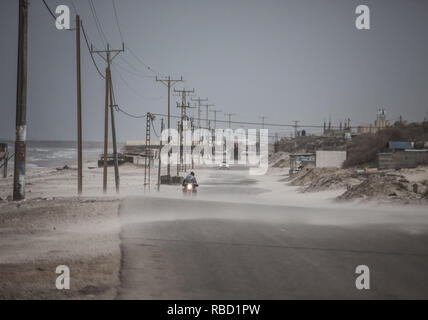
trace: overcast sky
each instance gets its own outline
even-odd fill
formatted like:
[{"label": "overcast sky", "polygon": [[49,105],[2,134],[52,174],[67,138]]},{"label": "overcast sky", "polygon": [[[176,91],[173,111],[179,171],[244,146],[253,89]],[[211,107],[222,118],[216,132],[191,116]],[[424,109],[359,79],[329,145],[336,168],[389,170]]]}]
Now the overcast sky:
[{"label": "overcast sky", "polygon": [[[167,89],[162,84],[154,81],[155,72],[175,77],[184,76],[186,88],[195,88],[196,94],[210,99],[222,112],[218,114],[218,119],[224,119],[223,112],[237,113],[232,119],[247,121],[260,121],[259,116],[267,116],[266,122],[289,123],[297,119],[302,124],[321,124],[330,117],[335,124],[349,116],[352,125],[367,124],[374,121],[378,107],[386,107],[388,119],[395,121],[401,114],[406,120],[419,121],[428,116],[428,0],[375,0],[371,1],[311,0],[115,0],[121,30],[126,44],[153,70],[149,70],[127,50],[115,60],[112,73],[118,105],[127,111],[136,114],[150,112],[167,113]],[[28,93],[27,106],[27,138],[33,140],[71,140],[76,138],[76,107],[75,32],[56,30],[54,21],[40,0],[30,0],[29,11]],[[2,46],[0,64],[1,90],[0,139],[14,139],[15,124],[18,0],[0,0],[0,34]],[[82,39],[83,123],[85,140],[103,140],[104,81],[98,76]],[[93,0],[102,27],[111,47],[120,48],[121,42],[111,0]],[[144,137],[145,119],[134,119],[117,113],[118,140],[140,139]],[[100,49],[102,44],[87,0],[74,0],[91,42]],[[360,4],[368,4],[371,10],[371,31],[360,31],[355,28],[355,8]],[[61,4],[69,4],[74,26],[74,11],[70,0],[45,0],[52,9]],[[288,134],[290,129],[271,128],[270,133]],[[96,61],[104,73],[105,63],[96,56]],[[178,97],[173,97],[172,110],[177,115],[179,110],[174,106]]]}]

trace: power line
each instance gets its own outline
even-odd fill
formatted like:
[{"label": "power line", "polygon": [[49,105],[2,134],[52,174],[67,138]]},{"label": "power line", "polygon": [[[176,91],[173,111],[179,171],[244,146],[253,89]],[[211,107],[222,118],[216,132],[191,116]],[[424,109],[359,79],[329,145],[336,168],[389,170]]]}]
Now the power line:
[{"label": "power line", "polygon": [[102,78],[105,79],[105,77],[101,72],[94,58],[92,52],[91,54],[91,49],[89,43],[85,29],[82,22],[81,21],[81,26],[83,33],[86,45],[87,45],[87,48],[90,55],[93,63],[97,71]]},{"label": "power line", "polygon": [[160,137],[157,133],[154,126],[153,121],[152,119],[151,123],[153,131],[157,138],[158,137],[159,138]]},{"label": "power line", "polygon": [[154,69],[145,63],[129,46],[126,46],[126,49],[133,55],[135,59],[143,65],[146,69],[159,76],[164,76],[158,72]]},{"label": "power line", "polygon": [[71,0],[72,6],[74,9],[76,13],[77,15],[78,13],[77,14],[78,11],[75,4],[73,0]]},{"label": "power line", "polygon": [[[87,45],[88,53],[89,51],[93,63],[97,71],[102,78],[105,79],[105,77],[101,72],[99,69],[91,52],[87,35],[84,27],[82,21],[80,24],[82,29],[86,45]],[[49,12],[50,13],[54,20],[56,20],[56,18],[55,16],[47,4],[45,0],[42,0],[46,8]],[[79,14],[78,13],[75,6],[73,1],[72,0],[72,4],[77,14]]]},{"label": "power line", "polygon": [[[123,60],[131,69],[132,70],[127,72],[139,76],[143,78],[155,78],[155,76],[148,75],[142,71],[136,68],[127,60],[124,57],[120,56],[121,60]],[[136,71],[132,71],[133,68]],[[124,67],[123,69],[125,70]]]},{"label": "power line", "polygon": [[142,115],[135,115],[128,112],[124,110],[118,106],[115,108],[117,108],[119,112],[121,112],[126,115],[130,117],[139,119],[142,118],[146,117],[146,114]]},{"label": "power line", "polygon": [[[136,60],[142,64],[145,68],[153,73],[158,75],[161,76],[161,74],[155,70],[143,61],[129,46],[126,46],[126,49],[129,50]],[[112,4],[114,13],[115,20],[119,33],[122,42],[125,42],[124,39],[123,33],[122,33],[119,21],[117,10],[115,3],[115,0],[112,0]],[[122,57],[122,60],[126,62],[132,69],[136,69],[139,71],[138,69],[134,67],[127,61]]]},{"label": "power line", "polygon": [[56,19],[56,17],[50,8],[47,4],[45,0],[42,0],[45,6],[49,12],[51,16],[52,16],[55,21]]},{"label": "power line", "polygon": [[88,0],[92,16],[95,22],[96,27],[100,38],[104,48],[106,48],[105,43],[108,43],[108,41],[102,29],[102,28],[99,18],[98,20],[98,15],[97,15],[95,6],[92,0]]},{"label": "power line", "polygon": [[[157,98],[153,97],[147,97],[142,95],[134,88],[128,83],[120,72],[116,67],[115,70],[118,74],[120,79],[125,85],[130,90],[137,96],[143,99],[156,100],[163,98],[161,97]],[[115,67],[114,63],[113,65],[112,63],[113,67]]]},{"label": "power line", "polygon": [[119,31],[120,37],[122,42],[124,42],[124,40],[121,30],[119,22],[116,8],[115,3],[115,2],[116,1],[112,0],[113,10],[114,8],[114,14],[117,26]]}]

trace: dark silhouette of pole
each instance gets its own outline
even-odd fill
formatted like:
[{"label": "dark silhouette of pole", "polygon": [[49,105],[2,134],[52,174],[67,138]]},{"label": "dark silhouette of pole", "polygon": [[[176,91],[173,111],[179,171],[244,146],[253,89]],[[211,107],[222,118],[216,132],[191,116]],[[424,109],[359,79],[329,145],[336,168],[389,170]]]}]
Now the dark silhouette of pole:
[{"label": "dark silhouette of pole", "polygon": [[109,67],[106,68],[105,77],[105,107],[104,128],[104,152],[103,173],[103,193],[107,193],[107,177],[108,155],[108,117],[109,95]]},{"label": "dark silhouette of pole", "polygon": [[209,109],[210,107],[214,107],[216,105],[214,104],[205,104],[201,106],[205,106],[206,110],[206,125],[208,129],[210,127],[209,120]]},{"label": "dark silhouette of pole", "polygon": [[213,128],[215,131],[216,127],[217,117],[216,115],[218,112],[222,112],[222,110],[214,109],[209,111],[213,113],[214,113],[214,123]]},{"label": "dark silhouette of pole", "polygon": [[[158,180],[157,189],[158,193],[160,191],[161,177],[161,157],[162,143],[162,139],[160,139],[159,146],[159,152],[158,154],[159,158],[158,165]],[[162,117],[161,122],[161,133],[164,129],[164,121]]]},{"label": "dark silhouette of pole", "polygon": [[[103,59],[106,61],[107,65],[105,75],[105,110],[104,133],[104,150],[103,183],[103,192],[106,193],[107,191],[107,171],[108,163],[108,117],[109,99],[111,83],[111,63],[116,56],[122,52],[124,52],[124,43],[122,43],[122,49],[110,49],[109,43],[106,50],[93,50],[92,44],[90,52],[92,54],[96,53]],[[116,189],[118,191],[119,182],[118,169],[116,165],[117,163],[117,152],[114,152],[115,175]],[[111,56],[112,52],[114,54],[112,58]],[[113,103],[111,100],[110,102],[112,105]],[[116,143],[113,141],[114,145]],[[106,54],[106,57],[103,55]],[[115,140],[115,136],[113,139]]]},{"label": "dark silhouette of pole", "polygon": [[[168,90],[168,117],[167,121],[168,133],[168,142],[170,142],[170,137],[169,132],[171,128],[170,123],[170,99],[171,87],[175,85],[178,82],[182,82],[183,80],[183,76],[179,79],[172,79],[169,75],[167,78],[163,79],[158,79],[158,77],[156,77],[156,81],[162,83],[167,86]],[[168,177],[170,177],[170,152],[168,152],[168,156],[167,173]]]},{"label": "dark silhouette of pole", "polygon": [[81,73],[80,50],[80,16],[76,14],[76,53],[77,85],[77,129],[78,151],[78,194],[81,195],[82,193],[83,176],[82,169],[82,115],[81,92]]},{"label": "dark silhouette of pole", "polygon": [[119,171],[118,164],[118,155],[117,151],[116,132],[114,110],[113,108],[118,106],[114,104],[113,89],[112,85],[111,70],[109,66],[109,75],[108,73],[109,82],[110,105],[111,124],[112,134],[113,152],[114,162],[115,182],[116,192],[119,193],[120,183]]},{"label": "dark silhouette of pole", "polygon": [[202,107],[201,102],[204,101],[208,101],[208,98],[201,99],[200,97],[199,97],[195,99],[191,98],[192,101],[196,101],[199,103],[197,104],[198,110],[198,128],[202,127],[201,126],[200,120],[201,116],[201,105]]},{"label": "dark silhouette of pole", "polygon": [[268,117],[264,116],[260,116],[260,117],[262,120],[262,129],[264,129],[265,121],[265,119]]},{"label": "dark silhouette of pole", "polygon": [[225,114],[228,118],[228,124],[230,130],[231,127],[231,117],[237,114],[233,113],[225,113]]},{"label": "dark silhouette of pole", "polygon": [[15,149],[14,174],[13,199],[16,201],[25,199],[25,173],[26,151],[26,111],[27,89],[27,51],[28,29],[28,0],[19,0],[19,11],[18,46],[17,85],[16,110],[16,126]]}]

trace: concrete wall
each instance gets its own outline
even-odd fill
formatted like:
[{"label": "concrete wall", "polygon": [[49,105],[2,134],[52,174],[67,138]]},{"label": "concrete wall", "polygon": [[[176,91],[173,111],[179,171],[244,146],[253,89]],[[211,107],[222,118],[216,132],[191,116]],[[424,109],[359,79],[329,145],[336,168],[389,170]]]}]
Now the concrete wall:
[{"label": "concrete wall", "polygon": [[316,151],[316,167],[322,168],[325,167],[333,167],[338,168],[342,167],[343,162],[346,160],[346,155],[347,157],[346,151]]},{"label": "concrete wall", "polygon": [[397,152],[386,154],[378,154],[378,164],[380,169],[387,169],[410,168],[414,168],[420,165],[428,165],[428,151],[407,151]]}]

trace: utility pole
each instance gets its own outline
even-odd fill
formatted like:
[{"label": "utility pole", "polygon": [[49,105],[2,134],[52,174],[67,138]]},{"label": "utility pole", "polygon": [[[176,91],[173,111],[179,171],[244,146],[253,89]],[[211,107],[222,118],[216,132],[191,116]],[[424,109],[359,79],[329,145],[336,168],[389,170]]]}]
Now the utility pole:
[{"label": "utility pole", "polygon": [[216,128],[216,115],[219,111],[220,112],[222,111],[220,110],[213,109],[208,111],[214,113],[214,123],[212,133],[212,139],[213,151],[213,155],[215,155],[216,138],[215,132]]},{"label": "utility pole", "polygon": [[[154,117],[151,113],[147,113],[146,116],[146,136],[145,153],[144,151],[145,157],[144,180],[144,188],[146,188],[147,184],[150,191],[150,181],[151,179],[150,172],[151,160],[150,162],[151,150],[149,153],[149,148],[151,144],[151,139],[150,135],[151,129],[150,127],[151,123],[154,119]],[[148,176],[148,181],[147,178],[147,174]]]},{"label": "utility pole", "polygon": [[[158,158],[159,156],[158,163],[158,180],[157,189],[158,193],[160,191],[161,177],[161,157],[162,143],[162,139],[160,139],[159,144],[159,149]],[[164,129],[164,120],[162,117],[161,122],[161,133]]]},{"label": "utility pole", "polygon": [[[177,165],[176,166],[177,172],[176,176],[178,177],[179,175],[180,167],[180,163],[181,162],[177,161]],[[179,119],[177,122],[178,131],[180,132],[181,128],[181,122]],[[181,145],[180,146],[181,148]],[[181,153],[181,150],[180,151]]]},{"label": "utility pole", "polygon": [[[170,123],[170,97],[171,87],[175,85],[178,82],[183,82],[183,78],[182,75],[180,79],[173,79],[169,76],[166,78],[162,79],[158,79],[157,75],[156,77],[156,81],[162,83],[167,86],[168,90],[168,117],[167,121],[168,135],[168,142],[170,142],[170,137],[169,133],[171,128]],[[167,175],[170,179],[170,152],[168,152],[168,158],[167,171]]]},{"label": "utility pole", "polygon": [[214,109],[209,111],[213,113],[214,113],[214,124],[213,128],[215,131],[216,127],[216,115],[217,113],[222,111],[223,110]]},{"label": "utility pole", "polygon": [[201,126],[200,120],[201,116],[201,105],[202,107],[201,102],[204,101],[208,101],[208,98],[202,99],[199,97],[195,99],[191,98],[192,101],[197,101],[198,103],[197,108],[198,106],[198,128],[202,127]]},{"label": "utility pole", "polygon": [[[201,121],[200,123],[201,117],[201,109],[200,105],[197,105],[198,113],[198,129],[200,129],[201,125]],[[196,104],[195,105],[196,107]]]},{"label": "utility pole", "polygon": [[108,120],[109,88],[109,81],[108,77],[109,77],[108,67],[106,68],[105,77],[105,107],[104,128],[104,153],[103,174],[103,193],[107,193],[107,177],[108,155]]},{"label": "utility pole", "polygon": [[180,169],[182,170],[186,170],[184,165],[184,167],[183,168],[184,148],[184,138],[183,134],[184,126],[184,120],[187,120],[186,110],[187,108],[191,108],[189,103],[186,106],[186,96],[189,95],[195,91],[194,88],[191,90],[186,90],[184,87],[182,90],[178,90],[174,89],[174,92],[181,94],[182,100],[181,104],[180,106],[177,102],[177,107],[182,109],[181,110],[181,121],[179,133],[180,133]]},{"label": "utility pole", "polygon": [[208,119],[209,119],[209,109],[210,107],[214,107],[216,105],[214,104],[205,104],[200,106],[205,106],[206,110],[206,127],[209,128],[210,126]]},{"label": "utility pole", "polygon": [[231,117],[237,114],[233,113],[225,113],[225,116],[229,117],[228,118],[229,129],[230,127],[231,129]]},{"label": "utility pole", "polygon": [[[293,120],[294,124],[294,136],[296,139],[297,135],[297,131],[298,125],[299,120]],[[329,124],[329,130],[331,126],[331,121]]]},{"label": "utility pole", "polygon": [[[106,84],[105,85],[105,110],[104,133],[104,156],[103,179],[103,193],[107,193],[107,178],[108,156],[108,117],[109,99],[111,79],[111,63],[113,60],[119,53],[124,52],[124,43],[122,43],[122,49],[111,50],[108,43],[106,50],[93,50],[92,43],[90,53],[92,54],[96,53],[97,54],[106,61],[107,65],[105,75]],[[115,172],[118,172],[117,161],[117,153],[118,152],[114,153]],[[118,190],[119,183],[118,176],[115,176],[116,188]],[[115,134],[112,133],[112,134],[115,139]],[[115,55],[111,56],[112,52]],[[111,104],[114,103],[110,100]],[[115,144],[115,141],[112,142]],[[106,55],[104,58],[104,54]]]},{"label": "utility pole", "polygon": [[[193,136],[194,128],[194,120],[195,119],[191,118],[191,130]],[[194,142],[192,138],[191,145],[191,155],[193,152],[194,146]],[[194,164],[193,155],[191,158],[191,168],[194,169]]]},{"label": "utility pole", "polygon": [[26,111],[27,89],[27,51],[28,29],[28,0],[19,0],[19,8],[18,49],[17,82],[16,115],[16,126],[15,149],[14,174],[13,199],[16,201],[25,199],[25,172],[26,150]]},{"label": "utility pole", "polygon": [[[185,144],[184,137],[184,123],[185,119],[187,121],[189,117],[187,115],[186,109],[192,108],[189,103],[187,105],[183,104],[181,104],[181,105],[177,103],[177,107],[181,109],[181,113],[179,130],[180,136],[180,169],[186,171],[186,165],[184,162],[184,148]],[[185,101],[185,97],[184,100],[182,101]],[[184,163],[184,168],[183,166]]]},{"label": "utility pole", "polygon": [[77,86],[77,129],[78,151],[78,194],[81,195],[82,193],[82,182],[83,178],[82,167],[82,115],[81,92],[81,73],[80,50],[80,16],[76,14],[76,52]]},{"label": "utility pole", "polygon": [[116,142],[116,129],[115,125],[114,108],[118,106],[115,103],[115,99],[113,95],[113,90],[111,74],[111,69],[109,69],[108,74],[109,83],[110,105],[111,123],[112,131],[113,153],[114,160],[115,182],[116,192],[119,193],[120,181],[119,171],[118,164],[117,143]]},{"label": "utility pole", "polygon": [[265,121],[264,120],[268,117],[264,116],[260,116],[259,118],[263,119],[262,120],[262,129],[264,129]]}]

